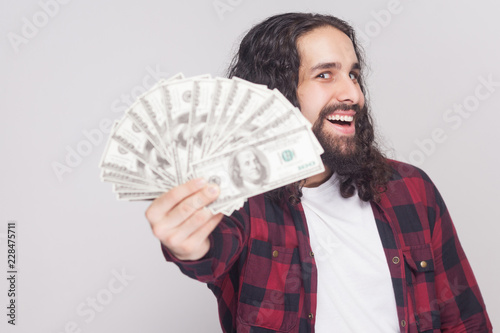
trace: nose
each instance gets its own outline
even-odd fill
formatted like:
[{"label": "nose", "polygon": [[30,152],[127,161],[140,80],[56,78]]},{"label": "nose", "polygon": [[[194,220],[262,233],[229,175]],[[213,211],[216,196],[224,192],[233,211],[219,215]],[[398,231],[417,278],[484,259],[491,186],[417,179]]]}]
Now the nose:
[{"label": "nose", "polygon": [[337,92],[336,97],[338,102],[348,104],[357,104],[362,106],[364,102],[364,96],[358,83],[354,79],[349,76],[351,75],[345,75],[338,81],[336,86]]},{"label": "nose", "polygon": [[255,169],[257,168],[257,164],[255,160],[251,160],[249,163],[249,168],[251,169]]}]

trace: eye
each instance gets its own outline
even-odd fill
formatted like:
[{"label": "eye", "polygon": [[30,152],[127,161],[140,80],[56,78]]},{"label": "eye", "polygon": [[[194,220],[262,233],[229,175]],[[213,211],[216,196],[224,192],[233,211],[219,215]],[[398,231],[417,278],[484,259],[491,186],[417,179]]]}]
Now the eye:
[{"label": "eye", "polygon": [[353,72],[352,71],[349,75],[349,76],[353,81],[357,81],[358,80],[360,76],[359,73]]},{"label": "eye", "polygon": [[322,72],[324,73],[320,73],[317,77],[323,79],[331,79],[332,77],[331,73],[327,72]]}]

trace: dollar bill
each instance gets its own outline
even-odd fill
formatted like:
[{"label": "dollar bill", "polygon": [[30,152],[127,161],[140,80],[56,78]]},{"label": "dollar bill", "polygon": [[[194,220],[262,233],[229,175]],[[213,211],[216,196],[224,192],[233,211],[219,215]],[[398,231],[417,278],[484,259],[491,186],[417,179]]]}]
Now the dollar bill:
[{"label": "dollar bill", "polygon": [[226,127],[228,121],[235,112],[237,108],[245,97],[245,95],[248,89],[246,85],[242,84],[242,82],[234,79],[230,90],[228,94],[223,108],[218,118],[217,122],[211,137],[210,138],[209,146],[207,148],[207,155],[212,155],[214,148],[218,146],[218,140],[225,134],[223,131]]},{"label": "dollar bill", "polygon": [[158,172],[154,170],[146,163],[138,159],[131,151],[126,149],[119,143],[113,140],[108,140],[100,165],[102,170],[101,177],[102,180],[110,181],[114,181],[122,183],[127,183],[142,184],[152,186],[158,186],[161,188],[165,188],[173,185],[173,182]]},{"label": "dollar bill", "polygon": [[161,191],[165,192],[170,189],[165,189],[154,187],[143,186],[139,186],[128,184],[124,184],[117,183],[113,184],[113,192],[118,193],[122,193],[143,192],[156,192]]},{"label": "dollar bill", "polygon": [[295,107],[288,103],[283,103],[283,101],[280,97],[281,95],[276,91],[272,91],[272,93],[267,95],[259,104],[250,109],[239,111],[243,115],[241,121],[227,131],[225,135],[219,142],[216,149],[214,149],[213,153],[221,152],[227,147],[233,147],[241,140],[250,137],[260,128],[264,127],[289,111]]},{"label": "dollar bill", "polygon": [[[100,175],[102,181],[106,182],[110,182],[114,184],[130,185],[132,186],[149,188],[152,187],[156,187],[157,185],[143,179],[133,177],[129,175],[122,173],[116,171],[103,169]],[[164,185],[167,190],[171,187]]]},{"label": "dollar bill", "polygon": [[187,179],[188,167],[189,166],[188,159],[189,122],[189,117],[193,106],[192,101],[194,82],[195,80],[206,79],[210,78],[209,74],[200,76],[165,83],[161,86],[164,99],[166,115],[166,120],[167,130],[169,134],[165,139],[167,145],[171,147],[176,173],[178,183],[183,183]]},{"label": "dollar bill", "polygon": [[138,101],[131,106],[126,112],[129,117],[130,117],[137,127],[139,127],[142,131],[148,138],[158,151],[162,151],[165,155],[165,156],[169,156],[168,150],[166,148],[163,143],[162,137],[158,133],[158,129],[156,123],[152,121],[150,115],[149,117],[148,112],[144,102]]},{"label": "dollar bill", "polygon": [[209,114],[216,106],[215,99],[217,98],[216,91],[217,87],[213,79],[200,79],[194,81],[193,88],[192,108],[189,117],[188,150],[188,174],[192,162],[200,159],[202,154],[202,142],[208,119]]},{"label": "dollar bill", "polygon": [[210,143],[214,141],[213,137],[217,130],[217,125],[221,115],[224,110],[226,105],[225,101],[227,100],[229,93],[233,90],[232,86],[237,83],[233,80],[221,78],[216,78],[214,84],[214,92],[213,103],[209,113],[206,125],[206,128],[203,136],[201,158],[205,157],[210,146]]},{"label": "dollar bill", "polygon": [[138,200],[148,200],[155,199],[163,194],[165,192],[159,191],[157,192],[133,192],[121,193],[117,193],[117,198],[120,200],[127,200],[131,201]]},{"label": "dollar bill", "polygon": [[256,142],[250,146],[225,152],[219,155],[208,158],[193,164],[193,172],[196,177],[203,177],[209,181],[218,184],[220,188],[220,194],[217,200],[208,206],[215,214],[229,203],[253,196],[306,178],[324,171],[324,167],[320,157],[310,148],[312,144],[308,128],[302,127],[281,134],[275,137]]},{"label": "dollar bill", "polygon": [[176,184],[176,180],[173,174],[174,170],[171,164],[160,151],[159,152],[148,138],[133,121],[130,117],[126,114],[114,129],[110,139],[118,143],[119,143],[121,147],[129,151],[134,154],[136,158],[145,164],[149,165],[151,169],[160,174],[169,181]]},{"label": "dollar bill", "polygon": [[140,96],[113,128],[100,163],[102,180],[113,183],[113,190],[119,200],[151,200],[194,177],[203,177],[209,182],[218,184],[221,190],[218,199],[209,206],[212,212],[228,215],[242,207],[248,198],[325,171],[320,156],[324,152],[311,129],[312,125],[303,117],[299,109],[295,107],[278,91],[237,78],[212,78],[208,75],[186,78],[181,73],[167,80],[162,80],[145,93]]},{"label": "dollar bill", "polygon": [[249,132],[243,133],[241,129],[245,130],[244,124],[248,122],[254,115],[255,110],[259,110],[260,107],[267,108],[265,101],[269,98],[269,90],[261,88],[260,86],[254,87],[247,82],[240,79],[235,81],[244,88],[245,91],[243,97],[232,113],[225,125],[221,126],[218,130],[223,134],[219,137],[219,141],[213,145],[212,153],[216,152],[222,146],[227,146],[225,143],[232,133],[240,133],[239,136],[247,136]]},{"label": "dollar bill", "polygon": [[179,73],[167,79],[162,79],[149,90],[140,96],[136,102],[127,112],[131,118],[135,121],[136,125],[140,127],[159,151],[162,151],[165,155],[165,157],[172,159],[168,147],[166,147],[164,139],[167,133],[165,106],[161,93],[160,87],[165,83],[183,79],[184,77],[183,73]]}]

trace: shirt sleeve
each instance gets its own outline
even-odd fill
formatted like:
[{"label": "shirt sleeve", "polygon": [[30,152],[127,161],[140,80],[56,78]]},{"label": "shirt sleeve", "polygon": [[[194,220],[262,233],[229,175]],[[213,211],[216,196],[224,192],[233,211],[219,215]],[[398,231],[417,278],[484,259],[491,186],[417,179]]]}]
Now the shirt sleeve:
[{"label": "shirt sleeve", "polygon": [[210,244],[210,248],[207,254],[203,258],[194,261],[186,260],[180,260],[173,256],[165,246],[161,244],[164,257],[167,261],[175,263],[185,275],[204,283],[212,283],[227,273],[239,257],[243,249],[247,246],[249,234],[249,218],[248,205],[246,202],[244,207],[230,216],[224,216],[219,224],[209,236]]},{"label": "shirt sleeve", "polygon": [[492,332],[492,327],[477,282],[458,238],[457,233],[443,199],[437,189],[432,184],[432,189],[435,208],[436,218],[432,236],[432,245],[435,264],[435,285],[440,311],[441,328],[442,332]]}]

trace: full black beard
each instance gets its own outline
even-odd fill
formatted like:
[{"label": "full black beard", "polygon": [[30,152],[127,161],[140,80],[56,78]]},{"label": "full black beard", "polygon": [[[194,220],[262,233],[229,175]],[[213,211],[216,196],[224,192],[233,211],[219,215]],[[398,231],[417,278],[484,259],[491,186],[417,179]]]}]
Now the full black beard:
[{"label": "full black beard", "polygon": [[324,126],[326,121],[326,116],[337,110],[352,110],[356,111],[355,120],[359,119],[360,107],[356,105],[339,104],[339,105],[328,106],[324,107],[320,113],[318,118],[313,125],[312,130],[324,150],[324,152],[321,157],[325,166],[335,173],[354,179],[361,173],[365,160],[360,140],[357,131],[353,137],[342,137],[334,136],[329,133],[324,133]]}]

